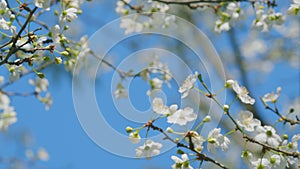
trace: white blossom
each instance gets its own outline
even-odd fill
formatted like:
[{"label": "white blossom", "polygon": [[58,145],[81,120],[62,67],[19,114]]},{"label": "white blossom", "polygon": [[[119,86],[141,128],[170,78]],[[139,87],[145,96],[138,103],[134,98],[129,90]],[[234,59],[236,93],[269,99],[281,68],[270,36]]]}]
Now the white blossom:
[{"label": "white blossom", "polygon": [[129,134],[129,138],[132,143],[135,144],[139,143],[141,139],[141,138],[138,132],[133,132]]},{"label": "white blossom", "polygon": [[117,90],[115,90],[113,94],[114,94],[114,96],[118,99],[123,98],[127,98],[128,96],[127,90],[122,86],[123,85],[119,83],[117,86]]},{"label": "white blossom", "polygon": [[253,27],[263,32],[269,31],[271,27],[275,24],[276,25],[281,25],[284,21],[283,14],[278,12],[276,13],[273,8],[272,10],[271,8],[267,10],[267,13],[264,12],[264,7],[260,5],[258,4],[260,3],[255,3],[254,6],[256,10],[256,19],[252,22]]},{"label": "white blossom", "polygon": [[181,125],[186,125],[188,121],[189,122],[196,120],[197,116],[197,114],[193,112],[193,109],[189,107],[187,107],[183,109],[180,109],[175,112],[169,116],[168,115],[167,122],[170,123]]},{"label": "white blossom", "polygon": [[293,0],[293,2],[290,6],[288,10],[288,14],[292,14],[297,15],[299,13],[300,9],[300,0]]},{"label": "white blossom", "polygon": [[[129,10],[125,8],[125,3],[119,0],[118,2],[117,0],[115,11],[118,13],[123,15],[129,13]],[[125,0],[126,3],[130,3],[130,0]]]},{"label": "white blossom", "polygon": [[192,169],[194,168],[190,166],[189,163],[188,155],[186,154],[182,154],[181,156],[181,160],[179,157],[175,156],[171,156],[171,159],[176,163],[172,165],[172,169]]},{"label": "white blossom", "polygon": [[207,147],[208,151],[216,153],[214,152],[216,152],[216,148],[221,147],[223,151],[225,151],[227,150],[230,143],[230,140],[225,136],[224,136],[220,133],[221,129],[220,128],[216,128],[212,130],[211,130],[208,135],[207,142],[208,142]]},{"label": "white blossom", "polygon": [[78,9],[74,8],[69,8],[65,10],[64,10],[60,16],[59,19],[59,21],[61,24],[67,22],[71,22],[75,20],[76,18],[77,20],[77,15]]},{"label": "white blossom", "polygon": [[160,149],[162,148],[162,144],[160,143],[155,142],[151,140],[147,140],[144,144],[144,145],[137,148],[136,150],[136,154],[137,158],[147,157],[145,158],[150,159],[152,157],[160,154]]},{"label": "white blossom", "polygon": [[215,24],[215,26],[214,31],[218,33],[221,33],[222,31],[226,31],[230,30],[230,27],[229,22],[224,22],[220,20],[217,20]]},{"label": "white blossom", "polygon": [[49,9],[50,11],[50,1],[52,0],[35,0],[34,2],[36,7],[41,8],[43,8],[48,11]]},{"label": "white blossom", "polygon": [[0,92],[0,109],[5,109],[9,107],[10,101],[9,97],[6,95]]},{"label": "white blossom", "polygon": [[5,80],[4,76],[0,76],[0,85],[4,83]]},{"label": "white blossom", "polygon": [[251,165],[253,169],[269,169],[271,168],[270,163],[270,161],[268,159],[264,158],[258,158],[258,159],[251,161]]},{"label": "white blossom", "polygon": [[[290,152],[297,152],[299,153],[298,143],[300,139],[300,134],[297,134],[292,137],[291,142],[289,142],[286,140],[284,140],[281,147],[283,147],[280,149]],[[296,163],[296,159],[294,157],[286,156],[283,158],[286,159],[286,165],[284,166],[289,167],[289,165],[294,165],[292,164]]]},{"label": "white blossom", "polygon": [[196,152],[201,152],[203,149],[203,144],[205,141],[205,139],[195,131],[188,131],[188,132],[185,137],[186,142],[189,143],[190,143],[189,137],[188,137],[189,135],[194,146],[194,150],[198,151]]},{"label": "white blossom", "polygon": [[261,122],[257,119],[253,118],[253,116],[252,112],[248,111],[242,111],[238,114],[237,123],[237,124],[245,129],[246,131],[253,132],[255,127],[260,126],[261,124]]},{"label": "white blossom", "polygon": [[9,27],[6,21],[6,19],[5,21],[2,17],[0,20],[0,29],[9,30]]},{"label": "white blossom", "polygon": [[164,105],[163,100],[160,98],[154,98],[152,102],[152,108],[154,112],[158,114],[162,114],[166,115],[169,114],[169,109],[168,107]]},{"label": "white blossom", "polygon": [[33,85],[34,87],[35,85],[35,91],[38,92],[46,92],[48,88],[49,84],[48,80],[46,78],[40,79],[42,78],[37,77],[35,81],[31,79],[29,80],[29,84]]},{"label": "white blossom", "polygon": [[58,25],[56,25],[52,27],[50,31],[51,39],[52,37],[53,42],[57,44],[58,43],[60,42],[60,35],[59,37],[60,33],[60,26]]},{"label": "white blossom", "polygon": [[5,0],[1,0],[0,5],[0,15],[2,15],[6,14],[6,13],[9,9],[8,10],[7,4]]},{"label": "white blossom", "polygon": [[185,79],[183,83],[180,87],[178,91],[182,94],[181,98],[184,98],[188,96],[190,90],[194,87],[194,83],[196,82],[198,74],[198,72],[195,72],[195,74],[190,75]]},{"label": "white blossom", "polygon": [[269,102],[276,103],[279,96],[281,92],[281,87],[278,87],[277,89],[277,93],[273,93],[275,92],[265,94],[263,98],[262,98],[264,102]]},{"label": "white blossom", "polygon": [[48,161],[49,159],[49,155],[46,149],[44,148],[39,148],[37,152],[37,156],[39,160],[40,159],[42,161]]},{"label": "white blossom", "polygon": [[274,128],[270,126],[259,126],[256,128],[256,132],[259,133],[253,138],[257,141],[262,142],[260,143],[265,143],[271,146],[275,147],[279,146],[282,140],[281,140],[280,136],[276,134],[276,132]]},{"label": "white blossom", "polygon": [[0,115],[0,128],[2,131],[6,131],[8,127],[12,124],[16,123],[17,121],[16,112],[15,112],[13,107],[6,107]]},{"label": "white blossom", "polygon": [[130,18],[122,18],[121,21],[120,27],[125,29],[125,34],[129,34],[135,32],[141,32],[143,29],[143,25],[141,23],[137,22]]},{"label": "white blossom", "polygon": [[239,86],[238,82],[234,80],[229,80],[226,82],[226,86],[227,85],[231,86],[237,95],[240,100],[244,103],[247,104],[251,104],[252,106],[255,102],[255,100],[249,96],[248,95],[249,92],[248,91],[244,86]]}]

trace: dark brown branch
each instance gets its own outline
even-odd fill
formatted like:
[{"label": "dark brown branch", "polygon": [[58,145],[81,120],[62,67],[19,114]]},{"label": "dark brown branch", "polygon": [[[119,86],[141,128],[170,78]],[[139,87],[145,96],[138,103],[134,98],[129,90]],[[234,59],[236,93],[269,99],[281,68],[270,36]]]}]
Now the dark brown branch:
[{"label": "dark brown branch", "polygon": [[23,25],[19,31],[16,37],[13,37],[12,44],[12,46],[9,51],[6,57],[0,62],[0,66],[6,63],[7,63],[7,62],[11,55],[12,55],[19,50],[18,49],[16,46],[16,42],[18,41],[19,37],[21,37],[22,32],[24,31],[27,25],[31,19],[31,18],[37,9],[37,7],[36,7],[32,10],[31,10],[28,16],[28,17]]}]

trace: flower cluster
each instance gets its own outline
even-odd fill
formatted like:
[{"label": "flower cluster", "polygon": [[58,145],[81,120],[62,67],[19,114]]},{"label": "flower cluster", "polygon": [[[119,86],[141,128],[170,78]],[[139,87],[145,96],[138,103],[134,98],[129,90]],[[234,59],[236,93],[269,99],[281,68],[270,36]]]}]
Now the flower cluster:
[{"label": "flower cluster", "polygon": [[[121,19],[120,27],[124,29],[125,29],[125,34],[128,34],[142,31],[145,29],[147,29],[155,27],[165,28],[169,27],[171,23],[175,21],[175,16],[171,15],[166,15],[165,13],[169,11],[169,6],[166,4],[150,0],[148,0],[148,2],[143,5],[139,6],[140,5],[133,6],[130,2],[132,1],[130,0],[118,0],[117,2],[115,11],[121,15],[122,16],[127,16],[122,18]],[[139,15],[135,15],[136,14],[141,14],[146,17],[144,17],[140,18]]]}]

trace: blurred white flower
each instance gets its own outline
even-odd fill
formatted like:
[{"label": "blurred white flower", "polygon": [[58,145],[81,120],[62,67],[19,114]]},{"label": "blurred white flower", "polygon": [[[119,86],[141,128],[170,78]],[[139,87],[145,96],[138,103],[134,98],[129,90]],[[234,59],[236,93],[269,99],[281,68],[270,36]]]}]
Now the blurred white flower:
[{"label": "blurred white flower", "polygon": [[194,168],[190,166],[189,163],[188,155],[186,154],[182,154],[181,157],[181,159],[176,156],[171,156],[171,159],[176,163],[172,165],[172,169],[192,169]]},{"label": "blurred white flower", "polygon": [[140,23],[133,20],[134,19],[128,18],[122,18],[121,21],[120,27],[124,29],[125,29],[125,34],[129,34],[135,32],[141,32],[143,29],[143,24]]},{"label": "blurred white flower", "polygon": [[218,33],[221,33],[223,31],[229,31],[230,30],[230,26],[229,22],[224,22],[220,20],[217,20],[215,24],[215,26],[214,31]]},{"label": "blurred white flower", "polygon": [[9,97],[6,95],[0,92],[0,109],[5,109],[9,107],[10,101]]},{"label": "blurred white flower", "polygon": [[46,149],[44,148],[39,148],[37,152],[37,156],[39,160],[44,161],[48,161],[49,159],[49,155]]},{"label": "blurred white flower", "polygon": [[194,87],[194,83],[196,82],[198,74],[198,72],[193,73],[195,74],[190,75],[185,79],[183,83],[180,87],[178,91],[182,94],[181,98],[184,98],[188,96],[190,90]]},{"label": "blurred white flower", "polygon": [[34,0],[34,3],[36,7],[41,8],[42,8],[48,11],[49,9],[50,11],[50,1],[52,0]]},{"label": "blurred white flower", "polygon": [[49,84],[48,80],[46,78],[40,79],[42,78],[37,77],[35,81],[31,79],[29,80],[29,84],[33,85],[34,87],[35,85],[35,91],[39,93],[40,92],[46,92],[48,88]]},{"label": "blurred white flower", "polygon": [[12,124],[16,123],[17,121],[16,112],[15,112],[13,107],[8,107],[3,110],[3,111],[0,115],[0,128],[2,131],[6,131],[8,127]]},{"label": "blurred white flower", "polygon": [[197,116],[197,114],[193,112],[193,109],[189,107],[185,107],[187,108],[177,110],[177,111],[172,114],[171,115],[167,117],[167,122],[170,123],[181,125],[186,125],[188,121],[189,122],[196,120]]},{"label": "blurred white flower", "polygon": [[299,13],[300,9],[300,0],[293,0],[293,4],[291,4],[288,10],[288,14],[298,15],[297,14]]},{"label": "blurred white flower", "polygon": [[145,158],[150,159],[152,157],[160,154],[160,149],[162,148],[162,144],[160,143],[155,142],[151,140],[147,140],[144,144],[144,145],[137,148],[136,150],[136,154],[137,158],[147,157]]},{"label": "blurred white flower", "polygon": [[0,76],[0,84],[3,84],[5,80],[4,76]]},{"label": "blurred white flower", "polygon": [[246,131],[253,132],[255,127],[260,126],[261,124],[261,122],[257,119],[253,118],[253,116],[252,112],[248,111],[242,111],[238,114],[237,123],[237,124],[245,129]]},{"label": "blurred white flower", "polygon": [[117,90],[115,90],[113,94],[114,94],[114,96],[118,99],[123,98],[127,98],[128,96],[127,90],[125,89],[121,83],[120,82],[117,86]]},{"label": "blurred white flower", "polygon": [[260,143],[265,143],[271,146],[275,147],[279,146],[282,140],[281,140],[280,136],[276,134],[276,132],[274,128],[270,126],[259,126],[256,128],[256,132],[259,133],[253,138],[257,141],[262,142]]},{"label": "blurred white flower", "polygon": [[2,17],[0,20],[0,29],[9,30],[9,27],[6,21],[6,19],[5,21]]}]

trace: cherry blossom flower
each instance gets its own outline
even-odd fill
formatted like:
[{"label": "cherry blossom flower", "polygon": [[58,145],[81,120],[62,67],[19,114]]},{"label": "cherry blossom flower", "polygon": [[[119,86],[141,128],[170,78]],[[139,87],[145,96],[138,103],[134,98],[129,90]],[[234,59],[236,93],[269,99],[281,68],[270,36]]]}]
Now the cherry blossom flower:
[{"label": "cherry blossom flower", "polygon": [[186,125],[188,121],[189,122],[193,121],[197,118],[197,114],[194,113],[192,108],[188,107],[185,107],[187,108],[177,110],[177,111],[172,114],[173,115],[168,116],[167,121],[169,123],[177,124],[182,125]]},{"label": "cherry blossom flower", "polygon": [[227,150],[230,143],[230,141],[227,137],[222,135],[223,134],[220,134],[221,129],[220,128],[216,128],[212,130],[211,130],[208,135],[207,142],[208,142],[207,147],[208,151],[210,151],[214,153],[216,152],[216,148],[221,147],[223,151],[225,151]]},{"label": "cherry blossom flower", "polygon": [[282,141],[279,135],[277,135],[275,129],[273,127],[269,126],[258,126],[256,129],[256,131],[259,133],[253,138],[257,141],[262,142],[260,143],[265,143],[271,146],[275,147],[279,146],[281,141]]},{"label": "cherry blossom flower", "polygon": [[261,124],[261,122],[257,119],[253,118],[253,116],[252,112],[248,111],[242,111],[238,114],[237,123],[237,124],[245,129],[246,131],[253,132],[255,127],[260,126]]},{"label": "cherry blossom flower", "polygon": [[135,144],[139,143],[141,139],[141,138],[138,132],[133,132],[129,134],[129,138],[132,143]]},{"label": "cherry blossom flower", "polygon": [[185,140],[188,143],[190,143],[189,137],[188,137],[189,135],[191,139],[191,143],[192,142],[194,146],[194,150],[198,151],[196,152],[201,152],[203,149],[203,144],[205,141],[206,140],[195,131],[188,131],[188,133],[186,133]]},{"label": "cherry blossom flower", "polygon": [[[297,134],[292,137],[291,142],[288,142],[288,140],[284,140],[282,143],[281,149],[286,151],[293,152],[298,152],[299,154],[298,142],[300,139],[300,134]],[[295,162],[296,164],[296,162],[295,158],[288,156],[284,156],[285,161],[286,159],[286,165],[284,166],[289,167],[289,165],[293,165]]]},{"label": "cherry blossom flower", "polygon": [[2,131],[6,131],[8,127],[12,124],[16,123],[17,121],[16,112],[15,112],[13,107],[6,107],[0,115],[0,128]]},{"label": "cherry blossom flower", "polygon": [[154,112],[158,114],[162,114],[166,115],[169,114],[169,109],[168,107],[164,105],[163,100],[160,98],[154,98],[152,102],[152,108]]},{"label": "cherry blossom flower", "polygon": [[35,81],[31,79],[29,80],[29,84],[34,85],[35,87],[35,91],[38,92],[46,92],[48,88],[49,84],[48,80],[46,78],[40,79],[42,78],[36,78],[36,79]]},{"label": "cherry blossom flower", "polygon": [[291,4],[288,10],[288,14],[290,14],[297,15],[300,10],[300,0],[293,0],[293,4]]},{"label": "cherry blossom flower", "polygon": [[143,29],[143,24],[140,23],[133,20],[134,19],[128,18],[122,18],[121,21],[120,27],[125,29],[125,34],[129,34],[135,32],[141,32]]},{"label": "cherry blossom flower", "polygon": [[194,168],[190,166],[189,163],[188,155],[186,154],[182,154],[181,156],[181,160],[179,157],[175,156],[171,156],[171,159],[176,163],[172,165],[172,169],[192,169]]},{"label": "cherry blossom flower", "polygon": [[35,0],[34,2],[35,6],[39,8],[43,8],[48,11],[49,9],[50,11],[50,0]]},{"label": "cherry blossom flower", "polygon": [[39,160],[40,159],[42,161],[48,161],[49,159],[49,155],[46,149],[44,148],[39,148],[37,152],[37,156]]},{"label": "cherry blossom flower", "polygon": [[255,102],[255,100],[249,96],[248,95],[249,93],[247,89],[243,86],[239,86],[238,82],[234,80],[227,80],[225,86],[228,87],[232,87],[235,92],[240,100],[244,103],[247,104],[251,104],[252,106]]},{"label": "cherry blossom flower", "polygon": [[182,94],[181,98],[184,98],[188,96],[190,90],[194,87],[194,83],[196,82],[198,74],[198,72],[193,73],[195,74],[190,75],[185,79],[183,83],[180,87],[178,91]]},{"label": "cherry blossom flower", "polygon": [[127,98],[128,96],[127,90],[125,89],[121,83],[120,82],[117,86],[117,90],[115,90],[113,94],[114,94],[114,96],[118,99],[123,98]]},{"label": "cherry blossom flower", "polygon": [[52,27],[50,31],[50,37],[52,38],[53,42],[57,44],[58,43],[60,43],[60,35],[59,37],[60,33],[60,26],[58,25],[56,25]]},{"label": "cherry blossom flower", "polygon": [[0,109],[5,109],[9,107],[10,101],[9,97],[6,95],[0,92]]},{"label": "cherry blossom flower", "polygon": [[259,158],[253,161],[251,161],[251,166],[256,169],[269,169],[271,168],[270,163],[270,161],[268,159],[264,158]]},{"label": "cherry blossom flower", "polygon": [[281,92],[281,87],[278,87],[277,89],[277,93],[275,94],[274,92],[265,94],[263,98],[262,99],[265,103],[268,102],[276,103],[279,96]]},{"label": "cherry blossom flower", "polygon": [[2,18],[0,20],[0,29],[9,30],[9,27],[6,21]]},{"label": "cherry blossom flower", "polygon": [[162,148],[162,144],[160,143],[155,142],[151,140],[147,140],[144,144],[144,145],[137,148],[136,150],[136,154],[137,158],[147,157],[145,158],[149,159],[150,159],[150,158],[159,154],[160,154],[160,149]]},{"label": "cherry blossom flower", "polygon": [[222,22],[221,20],[217,20],[215,24],[215,26],[214,31],[218,33],[221,33],[222,31],[226,31],[230,30],[230,27],[229,22]]},{"label": "cherry blossom flower", "polygon": [[62,13],[59,18],[59,22],[62,24],[66,22],[71,22],[76,19],[77,19],[77,15],[78,9],[74,8],[69,8],[64,11]]}]

